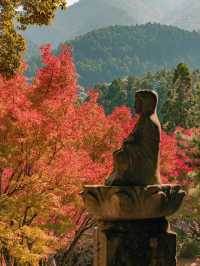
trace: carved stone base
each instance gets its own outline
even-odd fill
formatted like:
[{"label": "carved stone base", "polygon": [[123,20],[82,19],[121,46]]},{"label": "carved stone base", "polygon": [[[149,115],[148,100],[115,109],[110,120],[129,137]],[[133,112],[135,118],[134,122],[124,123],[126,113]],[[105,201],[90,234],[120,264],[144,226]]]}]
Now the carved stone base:
[{"label": "carved stone base", "polygon": [[95,249],[94,266],[170,266],[176,266],[176,235],[168,230],[168,223],[165,218],[161,218],[157,219],[132,221],[126,221],[106,223],[99,223],[99,226],[95,230]]},{"label": "carved stone base", "polygon": [[146,219],[156,218],[163,217],[167,217],[175,213],[180,207],[184,197],[185,193],[179,185],[164,185],[142,186],[123,187],[117,186],[97,186],[85,186],[82,195],[85,205],[87,209],[93,216],[96,220],[111,221],[116,221]]}]

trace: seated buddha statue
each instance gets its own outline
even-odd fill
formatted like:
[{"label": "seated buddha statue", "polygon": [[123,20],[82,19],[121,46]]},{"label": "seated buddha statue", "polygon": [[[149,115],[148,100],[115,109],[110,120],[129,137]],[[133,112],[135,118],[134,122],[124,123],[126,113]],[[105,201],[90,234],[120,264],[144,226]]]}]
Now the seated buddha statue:
[{"label": "seated buddha statue", "polygon": [[105,185],[112,186],[130,186],[128,185],[143,186],[157,184],[161,184],[160,177],[160,140],[161,128],[159,120],[157,114],[156,109],[158,101],[158,97],[157,93],[151,90],[142,90],[136,92],[135,97],[135,109],[136,113],[139,117],[137,122],[135,126],[130,134],[127,139],[124,140],[121,148],[113,153],[113,170],[110,176],[106,179]]}]

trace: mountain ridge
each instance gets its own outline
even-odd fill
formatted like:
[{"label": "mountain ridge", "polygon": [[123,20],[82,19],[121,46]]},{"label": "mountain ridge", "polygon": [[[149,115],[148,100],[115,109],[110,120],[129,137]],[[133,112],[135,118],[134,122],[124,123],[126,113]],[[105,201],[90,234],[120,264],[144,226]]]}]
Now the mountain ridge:
[{"label": "mountain ridge", "polygon": [[[192,69],[200,68],[200,56],[199,52],[200,42],[200,35],[196,32],[190,32],[176,27],[157,24],[148,23],[144,25],[132,26],[112,26],[92,31],[71,41],[65,42],[72,47],[74,59],[79,77],[80,84],[84,86],[94,86],[96,83],[109,82],[117,78],[122,78],[131,75],[142,75],[146,72],[154,72],[163,69],[170,69],[175,67],[178,63],[182,62],[188,64]],[[33,69],[33,61],[36,67],[39,60],[31,58],[31,68]],[[30,70],[28,75],[33,76],[33,75]],[[59,49],[57,49],[55,53],[59,54]]]},{"label": "mountain ridge", "polygon": [[[191,30],[191,27],[195,27],[200,29],[200,21],[198,17],[198,14],[200,10],[200,4],[197,3],[197,0],[191,0],[193,4],[188,7],[189,4],[187,0],[163,0],[108,0],[80,0],[79,2],[69,7],[67,11],[58,11],[52,25],[44,27],[30,27],[27,31],[23,33],[26,38],[38,44],[51,43],[55,46],[64,41],[73,39],[88,32],[104,27],[118,25],[130,25],[143,24],[149,22],[155,22],[163,24],[174,25]],[[190,11],[191,10],[197,14],[195,23],[192,22],[192,18],[190,14],[191,22],[189,19],[189,25],[187,25],[187,21],[185,18]],[[191,7],[194,6],[195,10]]]}]

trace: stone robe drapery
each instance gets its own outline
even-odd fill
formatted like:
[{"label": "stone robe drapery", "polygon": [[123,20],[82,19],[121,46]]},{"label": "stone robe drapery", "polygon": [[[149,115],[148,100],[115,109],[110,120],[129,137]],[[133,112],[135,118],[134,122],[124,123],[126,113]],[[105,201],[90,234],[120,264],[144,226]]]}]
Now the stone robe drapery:
[{"label": "stone robe drapery", "polygon": [[147,185],[156,184],[160,183],[160,171],[159,167],[160,163],[160,124],[156,114],[149,115],[145,115],[141,116],[138,122],[132,132],[128,137],[123,143],[122,148],[114,152],[113,156],[114,162],[114,168],[113,172],[106,182],[106,185]]}]

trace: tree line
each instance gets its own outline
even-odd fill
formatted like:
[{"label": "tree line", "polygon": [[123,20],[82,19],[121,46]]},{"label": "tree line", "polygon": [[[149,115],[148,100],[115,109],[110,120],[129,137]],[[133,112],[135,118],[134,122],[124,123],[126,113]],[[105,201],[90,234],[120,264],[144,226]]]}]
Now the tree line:
[{"label": "tree line", "polygon": [[99,91],[100,95],[99,103],[103,105],[107,114],[108,114],[118,106],[125,105],[130,107],[134,113],[134,95],[137,90],[144,89],[155,89],[159,95],[158,113],[161,121],[165,129],[172,132],[177,127],[190,128],[199,127],[200,119],[200,70],[193,71],[192,72],[186,64],[179,63],[174,70],[163,70],[153,74],[149,72],[142,77],[130,76],[126,79],[116,79],[109,83],[98,84],[94,87]]},{"label": "tree line", "polygon": [[[69,44],[72,48],[75,62],[79,76],[79,82],[82,86],[89,87],[93,86],[97,83],[111,82],[115,79],[131,76],[141,76],[148,72],[155,72],[164,69],[173,69],[180,62],[186,63],[190,68],[195,69],[200,68],[200,58],[199,54],[200,36],[198,32],[189,32],[175,27],[149,23],[144,25],[130,26],[114,26],[101,29],[90,32],[71,41],[67,41],[66,44]],[[29,77],[33,77],[35,71],[41,64],[39,55],[35,55],[34,49],[30,48],[28,60],[29,68],[27,74]],[[62,45],[58,48],[53,52],[58,55]]]}]

